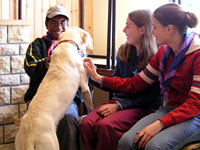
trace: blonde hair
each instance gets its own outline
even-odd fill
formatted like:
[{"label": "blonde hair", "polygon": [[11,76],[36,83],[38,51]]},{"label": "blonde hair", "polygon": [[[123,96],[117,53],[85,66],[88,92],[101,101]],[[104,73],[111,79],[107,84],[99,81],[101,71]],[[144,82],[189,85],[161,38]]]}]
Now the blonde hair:
[{"label": "blonde hair", "polygon": [[[155,53],[157,49],[155,39],[154,39],[152,34],[151,33],[152,26],[151,13],[149,10],[143,9],[145,10],[136,10],[129,13],[128,15],[131,20],[136,26],[140,27],[144,26],[145,30],[144,34],[142,37],[141,42],[140,49],[137,49],[137,50],[139,54],[139,64],[138,69],[144,68],[148,63],[151,58]],[[125,43],[121,48],[119,52],[119,56],[120,60],[128,63],[132,62],[135,58],[133,58],[137,56],[133,56],[134,51],[136,51],[136,47]]]}]

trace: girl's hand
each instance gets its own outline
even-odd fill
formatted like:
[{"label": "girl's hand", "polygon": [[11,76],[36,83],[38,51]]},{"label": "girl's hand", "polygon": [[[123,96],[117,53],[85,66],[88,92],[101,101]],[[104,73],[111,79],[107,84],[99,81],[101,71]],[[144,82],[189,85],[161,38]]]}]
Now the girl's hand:
[{"label": "girl's hand", "polygon": [[134,143],[140,142],[139,143],[138,148],[144,148],[148,141],[160,132],[164,127],[163,123],[159,120],[158,120],[153,123],[147,126],[141,130],[136,133],[138,134],[134,141]]},{"label": "girl's hand", "polygon": [[117,112],[117,103],[113,104],[106,104],[101,106],[97,111],[97,113],[105,117],[106,117]]},{"label": "girl's hand", "polygon": [[93,80],[101,84],[102,80],[103,77],[98,74],[97,74],[95,66],[92,61],[91,58],[84,58],[83,60],[85,69],[87,70],[88,74],[91,78]]}]

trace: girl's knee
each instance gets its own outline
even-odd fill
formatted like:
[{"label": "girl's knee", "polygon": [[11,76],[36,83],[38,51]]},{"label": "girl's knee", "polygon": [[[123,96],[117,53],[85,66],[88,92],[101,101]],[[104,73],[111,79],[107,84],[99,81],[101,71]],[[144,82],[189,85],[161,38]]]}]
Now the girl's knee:
[{"label": "girl's knee", "polygon": [[81,121],[80,126],[79,124],[79,128],[84,130],[86,128],[89,126],[90,126],[90,122],[91,122],[89,118],[86,117],[88,116],[84,117]]},{"label": "girl's knee", "polygon": [[145,149],[146,150],[167,150],[171,149],[167,143],[163,142],[161,142],[153,140],[151,142],[151,140],[146,144]]},{"label": "girl's knee", "polygon": [[128,144],[125,142],[127,142],[123,136],[119,139],[118,144],[118,150],[122,150],[124,146],[124,145]]},{"label": "girl's knee", "polygon": [[111,128],[112,127],[111,122],[106,120],[107,119],[104,119],[95,124],[100,128]]},{"label": "girl's knee", "polygon": [[124,149],[128,150],[132,149],[130,150],[134,150],[134,139],[133,138],[128,136],[126,134],[124,135],[119,139],[118,144],[118,150],[124,150]]}]

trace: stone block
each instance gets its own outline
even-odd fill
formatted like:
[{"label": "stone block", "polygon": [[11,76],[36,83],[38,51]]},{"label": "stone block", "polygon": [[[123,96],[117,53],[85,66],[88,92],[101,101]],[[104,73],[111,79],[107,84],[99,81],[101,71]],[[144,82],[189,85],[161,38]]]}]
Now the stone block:
[{"label": "stone block", "polygon": [[10,56],[0,56],[0,74],[9,74],[10,72]]},{"label": "stone block", "polygon": [[5,125],[4,130],[5,134],[4,135],[4,143],[8,143],[16,141],[15,140],[16,135],[18,131],[19,127],[13,124],[9,124],[11,125]]},{"label": "stone block", "polygon": [[28,43],[29,41],[29,34],[30,30],[29,26],[8,26],[8,43]]},{"label": "stone block", "polygon": [[29,76],[26,74],[21,74],[20,79],[20,83],[23,84],[29,84],[30,80]]},{"label": "stone block", "polygon": [[20,83],[20,75],[14,74],[16,75],[12,74],[14,75],[1,75],[0,78],[0,86],[4,86],[11,85],[9,86],[14,85],[19,85]]},{"label": "stone block", "polygon": [[0,125],[4,124],[13,123],[16,118],[18,118],[18,105],[8,105],[4,106],[1,106],[0,109],[0,115],[1,113],[0,118]]},{"label": "stone block", "polygon": [[15,150],[15,144],[14,143],[10,143],[8,144],[0,145],[0,150]]},{"label": "stone block", "polygon": [[0,45],[0,55],[14,55],[19,54],[19,44],[7,44],[3,45]]},{"label": "stone block", "polygon": [[24,102],[24,104],[20,104],[20,118],[22,118],[27,111],[27,106]]},{"label": "stone block", "polygon": [[20,44],[20,54],[24,54],[24,56],[26,52],[29,45],[30,44]]},{"label": "stone block", "polygon": [[10,102],[10,87],[0,87],[0,105],[3,105],[11,103]]},{"label": "stone block", "polygon": [[0,26],[0,43],[6,43],[7,41],[7,26]]},{"label": "stone block", "polygon": [[25,72],[24,69],[24,57],[26,56],[22,55],[18,55],[20,56],[12,56],[11,59],[11,72],[14,73],[24,73]]},{"label": "stone block", "polygon": [[24,95],[27,90],[28,86],[26,85],[22,85],[20,86],[12,87],[11,89],[12,97],[12,101],[11,99],[12,103],[12,104],[21,103],[25,102],[24,101]]}]

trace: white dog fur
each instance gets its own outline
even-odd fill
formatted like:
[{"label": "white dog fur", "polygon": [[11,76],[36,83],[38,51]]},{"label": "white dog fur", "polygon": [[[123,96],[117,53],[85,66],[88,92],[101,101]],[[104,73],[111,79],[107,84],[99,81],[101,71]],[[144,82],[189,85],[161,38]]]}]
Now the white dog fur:
[{"label": "white dog fur", "polygon": [[[89,112],[94,108],[92,103],[88,85],[88,77],[83,66],[83,62],[81,57],[77,51],[77,46],[82,50],[86,50],[86,46],[87,47],[92,50],[92,39],[90,35],[85,31],[79,28],[73,27],[68,29],[59,36],[58,44],[52,54],[49,68],[43,80],[40,85],[36,94],[30,104],[27,113],[23,117],[21,121],[19,130],[16,137],[15,142],[16,150],[59,150],[59,146],[56,134],[56,127],[59,121],[64,115],[72,102],[79,87],[80,87],[84,102],[86,105]],[[64,40],[71,40],[69,41],[62,41]]]}]

